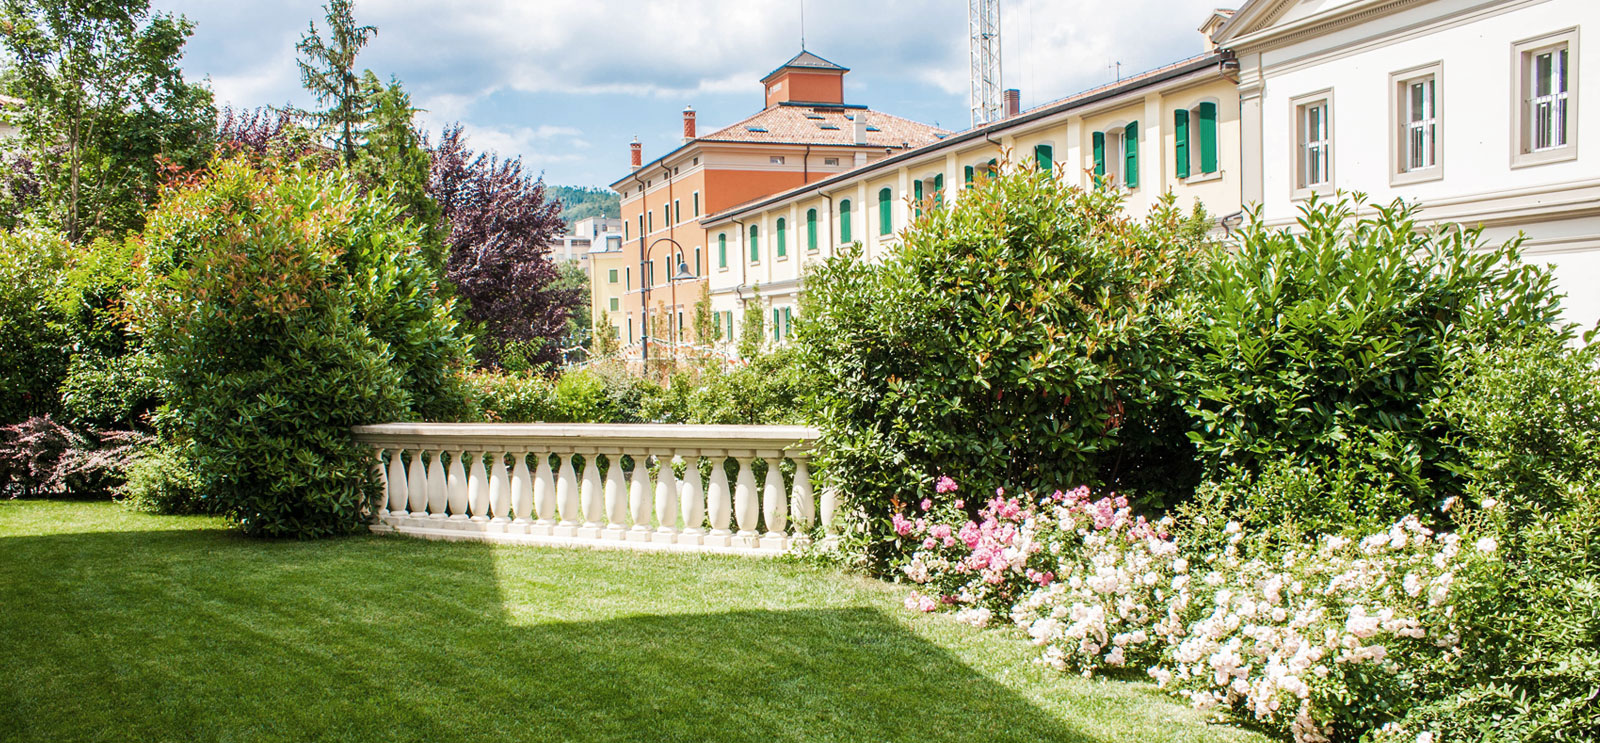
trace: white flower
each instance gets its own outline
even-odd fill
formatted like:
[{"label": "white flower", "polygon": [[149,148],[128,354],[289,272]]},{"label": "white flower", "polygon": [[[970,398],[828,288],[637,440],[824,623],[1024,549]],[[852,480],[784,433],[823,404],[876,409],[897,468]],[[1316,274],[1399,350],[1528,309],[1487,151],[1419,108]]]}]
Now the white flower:
[{"label": "white flower", "polygon": [[1452,511],[1459,504],[1459,497],[1455,496],[1451,496],[1446,498],[1442,505],[1441,510],[1447,513]]},{"label": "white flower", "polygon": [[1484,510],[1490,510],[1496,507],[1498,500],[1492,497],[1486,497],[1481,502],[1481,508]]},{"label": "white flower", "polygon": [[1239,521],[1229,521],[1225,528],[1225,533],[1230,535],[1238,534],[1242,531],[1242,527]]},{"label": "white flower", "polygon": [[1416,743],[1433,743],[1434,737],[1431,731],[1424,731],[1417,736]]},{"label": "white flower", "polygon": [[1495,552],[1498,546],[1496,540],[1491,537],[1483,537],[1476,541],[1475,546],[1478,551],[1487,554],[1491,554]]}]

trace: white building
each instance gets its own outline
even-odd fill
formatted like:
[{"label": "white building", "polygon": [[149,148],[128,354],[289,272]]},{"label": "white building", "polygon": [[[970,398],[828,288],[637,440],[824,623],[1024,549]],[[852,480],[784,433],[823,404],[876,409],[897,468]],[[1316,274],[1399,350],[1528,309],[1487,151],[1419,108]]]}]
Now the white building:
[{"label": "white building", "polygon": [[1583,54],[1582,35],[1600,33],[1600,0],[1251,0],[1222,25],[1213,38],[1219,47],[1231,50],[1238,60],[1244,203],[1260,203],[1269,222],[1289,225],[1308,196],[1341,190],[1366,192],[1378,204],[1400,199],[1421,204],[1421,219],[1485,227],[1485,236],[1497,242],[1525,234],[1524,259],[1554,264],[1560,287],[1568,293],[1568,319],[1592,325],[1600,315],[1600,297],[1591,284],[1600,274],[1600,115],[1580,115],[1580,80],[1600,80],[1600,57]]},{"label": "white building", "polygon": [[577,263],[587,272],[590,252],[606,252],[613,248],[620,251],[622,240],[622,220],[618,218],[591,217],[577,221],[569,233],[558,238],[551,246],[552,259]]}]

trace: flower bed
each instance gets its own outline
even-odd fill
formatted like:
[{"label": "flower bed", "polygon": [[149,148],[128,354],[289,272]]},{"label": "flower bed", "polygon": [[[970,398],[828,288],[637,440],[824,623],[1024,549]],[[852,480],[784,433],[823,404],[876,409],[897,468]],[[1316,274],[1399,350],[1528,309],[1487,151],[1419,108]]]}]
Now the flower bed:
[{"label": "flower bed", "polygon": [[[959,499],[952,513],[935,512],[927,499],[913,516],[894,515],[895,532],[918,546],[899,570],[920,588],[906,600],[907,608],[924,611],[951,609],[959,620],[982,626],[1007,620],[1024,630],[1042,650],[1040,661],[1062,670],[1091,674],[1117,668],[1144,670],[1161,686],[1200,708],[1229,709],[1303,743],[1359,737],[1366,730],[1397,734],[1400,720],[1423,672],[1460,657],[1460,631],[1452,618],[1457,576],[1475,560],[1494,560],[1497,545],[1488,537],[1464,548],[1456,534],[1436,534],[1412,515],[1359,541],[1333,536],[1265,558],[1248,556],[1241,548],[1243,530],[1230,521],[1221,548],[1202,555],[1185,554],[1168,518],[1153,523],[1131,513],[1125,498],[1093,497],[1086,487],[1042,497],[1007,497],[1002,489],[962,526]],[[946,478],[940,490],[953,493],[955,485]]]}]

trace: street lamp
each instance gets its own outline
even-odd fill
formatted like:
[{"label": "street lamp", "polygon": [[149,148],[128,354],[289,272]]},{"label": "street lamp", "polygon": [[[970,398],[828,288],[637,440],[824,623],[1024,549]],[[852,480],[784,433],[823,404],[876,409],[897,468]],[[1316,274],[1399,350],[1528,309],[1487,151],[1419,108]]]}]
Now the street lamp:
[{"label": "street lamp", "polygon": [[651,263],[650,255],[656,245],[663,242],[671,243],[677,250],[680,257],[677,273],[668,279],[672,294],[672,305],[676,312],[676,282],[683,280],[691,280],[699,277],[690,273],[686,264],[681,258],[684,251],[683,246],[670,237],[662,237],[654,241],[641,253],[641,347],[642,361],[648,372],[649,326],[648,294],[653,287],[648,267]]}]

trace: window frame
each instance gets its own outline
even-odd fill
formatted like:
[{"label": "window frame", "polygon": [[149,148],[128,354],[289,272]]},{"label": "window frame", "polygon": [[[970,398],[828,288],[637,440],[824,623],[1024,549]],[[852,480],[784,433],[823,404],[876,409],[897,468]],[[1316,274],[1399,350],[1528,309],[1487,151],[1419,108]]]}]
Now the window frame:
[{"label": "window frame", "polygon": [[[1390,166],[1390,184],[1394,186],[1433,181],[1442,179],[1444,158],[1442,134],[1444,130],[1444,119],[1442,107],[1442,59],[1394,72],[1389,75],[1390,140],[1389,144]],[[1410,119],[1410,86],[1425,80],[1431,80],[1432,86],[1431,114],[1433,161],[1431,165],[1413,169],[1409,168],[1412,123]]]},{"label": "window frame", "polygon": [[609,312],[616,312],[620,311],[620,298],[614,296],[609,298]]},{"label": "window frame", "polygon": [[608,284],[614,284],[619,283],[619,274],[618,269],[614,268],[608,269]]},{"label": "window frame", "polygon": [[725,231],[718,233],[718,271],[727,271],[729,268],[727,258],[727,236]]},{"label": "window frame", "polygon": [[840,200],[839,205],[839,214],[840,244],[849,244],[853,242],[852,237],[852,221],[851,212],[852,204],[851,199],[845,198]]},{"label": "window frame", "polygon": [[[1578,156],[1580,96],[1581,86],[1579,77],[1580,67],[1579,28],[1571,27],[1512,43],[1512,131],[1511,168],[1517,168],[1573,160]],[[1532,94],[1535,86],[1533,62],[1540,53],[1562,47],[1566,48],[1567,58],[1564,70],[1567,84],[1564,93],[1566,142],[1560,146],[1535,150],[1530,142],[1535,133],[1531,118],[1533,105]]]},{"label": "window frame", "polygon": [[819,217],[818,210],[814,207],[810,207],[806,214],[806,251],[809,253],[814,253],[819,251],[818,227]]},{"label": "window frame", "polygon": [[750,265],[759,265],[759,239],[760,233],[758,224],[750,224],[748,231],[748,239],[749,261]]},{"label": "window frame", "polygon": [[894,199],[893,187],[885,186],[879,189],[877,196],[879,214],[878,237],[889,237],[893,235],[893,218],[892,211]]},{"label": "window frame", "polygon": [[[1291,134],[1290,139],[1290,162],[1293,166],[1291,200],[1304,200],[1314,195],[1330,195],[1334,193],[1335,171],[1334,158],[1337,148],[1337,129],[1334,123],[1334,93],[1331,87],[1290,98],[1289,105]],[[1325,179],[1311,184],[1306,179],[1310,161],[1302,159],[1302,151],[1312,146],[1303,139],[1306,135],[1303,124],[1303,112],[1319,105],[1325,109],[1323,125],[1326,133],[1321,141],[1325,155]]]},{"label": "window frame", "polygon": [[775,260],[782,261],[787,259],[787,220],[785,216],[778,216],[775,221],[774,233],[776,241],[775,244]]}]

